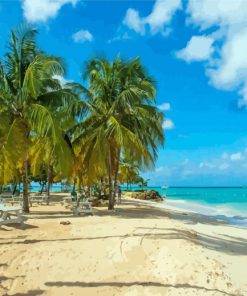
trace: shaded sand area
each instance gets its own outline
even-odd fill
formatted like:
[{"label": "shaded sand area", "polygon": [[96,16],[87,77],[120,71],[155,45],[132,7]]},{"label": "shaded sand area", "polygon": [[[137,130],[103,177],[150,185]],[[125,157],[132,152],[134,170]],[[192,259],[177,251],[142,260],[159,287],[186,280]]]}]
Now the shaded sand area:
[{"label": "shaded sand area", "polygon": [[[156,208],[148,206],[140,201],[124,199],[122,204],[117,206],[116,212],[109,213],[106,209],[95,209],[95,216],[73,217],[58,201],[48,206],[33,206],[23,229],[18,226],[4,226],[0,228],[0,295],[87,295],[118,296],[169,295],[198,295],[247,295],[247,230],[235,228],[217,220],[196,214]],[[63,225],[59,222],[69,220],[71,225]]]}]

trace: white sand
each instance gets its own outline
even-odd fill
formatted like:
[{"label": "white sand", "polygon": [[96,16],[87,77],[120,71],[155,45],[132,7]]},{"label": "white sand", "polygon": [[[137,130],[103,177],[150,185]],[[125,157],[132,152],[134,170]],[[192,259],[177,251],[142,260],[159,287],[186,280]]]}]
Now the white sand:
[{"label": "white sand", "polygon": [[[211,218],[192,213],[185,213],[173,210],[164,210],[143,205],[141,201],[132,201],[128,199],[118,206],[116,212],[110,213],[105,209],[96,210],[95,216],[74,217],[58,203],[47,206],[37,206],[32,208],[24,229],[14,226],[4,226],[0,228],[0,295],[101,295],[105,296],[118,295],[140,296],[147,295],[189,295],[247,295],[247,230],[233,227]],[[70,220],[71,225],[61,225],[60,221]]]}]

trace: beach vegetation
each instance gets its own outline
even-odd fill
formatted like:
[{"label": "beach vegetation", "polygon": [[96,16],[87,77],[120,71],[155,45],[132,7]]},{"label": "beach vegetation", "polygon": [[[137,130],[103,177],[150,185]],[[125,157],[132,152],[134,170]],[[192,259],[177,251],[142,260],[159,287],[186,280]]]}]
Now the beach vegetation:
[{"label": "beach vegetation", "polygon": [[66,73],[64,62],[61,58],[44,53],[38,46],[36,40],[37,30],[27,26],[21,26],[17,29],[10,32],[10,39],[5,56],[0,62],[0,185],[7,184],[11,182],[15,184],[23,183],[23,211],[29,212],[28,194],[30,181],[36,179],[47,187],[48,193],[53,182],[65,180],[78,188],[97,186],[103,193],[109,200],[109,210],[113,209],[116,192],[115,188],[121,183],[126,183],[128,188],[133,183],[141,183],[142,189],[146,182],[141,177],[137,178],[140,170],[153,168],[158,154],[158,148],[164,144],[164,133],[162,127],[164,116],[156,106],[156,89],[154,81],[142,64],[140,58],[125,60],[119,57],[111,61],[105,58],[95,57],[87,62],[84,71],[81,84],[62,80]]}]

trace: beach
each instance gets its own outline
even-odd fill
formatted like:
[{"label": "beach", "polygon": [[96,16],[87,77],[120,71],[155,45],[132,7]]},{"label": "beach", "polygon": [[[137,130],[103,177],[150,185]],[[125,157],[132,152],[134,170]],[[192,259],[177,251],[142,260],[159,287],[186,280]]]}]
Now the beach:
[{"label": "beach", "polygon": [[[121,204],[116,206],[115,211],[108,212],[106,208],[98,208],[94,210],[94,216],[85,216],[75,217],[57,201],[60,197],[56,196],[57,200],[49,205],[33,206],[23,228],[19,226],[1,226],[0,231],[0,295],[135,295],[247,295],[247,230],[233,227],[225,222],[199,214],[172,209],[158,208],[156,203],[150,203],[124,198]],[[60,224],[61,221],[71,221],[69,225]]]}]

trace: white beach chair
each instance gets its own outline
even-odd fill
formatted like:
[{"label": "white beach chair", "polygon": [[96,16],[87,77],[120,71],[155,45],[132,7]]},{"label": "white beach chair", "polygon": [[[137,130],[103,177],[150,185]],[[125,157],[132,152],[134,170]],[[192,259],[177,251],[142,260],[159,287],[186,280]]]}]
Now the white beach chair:
[{"label": "white beach chair", "polygon": [[23,218],[21,215],[22,208],[19,206],[8,206],[2,203],[0,203],[0,226],[3,225],[17,223],[23,224],[24,219]]},{"label": "white beach chair", "polygon": [[77,202],[78,201],[73,200],[71,196],[69,196],[65,197],[61,202],[61,205],[64,205],[66,209],[67,208],[68,208],[75,205]]},{"label": "white beach chair", "polygon": [[[9,204],[13,205],[17,204],[21,206],[23,205],[23,196],[22,194],[18,195],[13,195],[7,194],[9,195],[2,194],[4,195],[0,195],[0,199],[3,201],[1,202],[5,204]],[[31,199],[29,195],[29,205],[32,206]]]},{"label": "white beach chair", "polygon": [[35,203],[43,205],[42,204],[50,205],[49,204],[49,199],[47,195],[35,195],[31,197],[30,196],[30,200],[31,204]]},{"label": "white beach chair", "polygon": [[94,215],[94,214],[93,210],[92,205],[91,203],[87,201],[83,201],[83,202],[76,203],[76,204],[72,206],[71,210],[72,210],[74,215],[79,215],[83,213],[84,214],[89,214]]},{"label": "white beach chair", "polygon": [[79,215],[82,213],[84,213],[94,215],[93,208],[92,209],[92,204],[86,200],[80,201],[76,200],[73,196],[73,200],[71,196],[67,196],[69,197],[65,197],[61,203],[61,204],[65,206],[65,208],[70,208],[72,211],[74,215]]},{"label": "white beach chair", "polygon": [[6,193],[1,193],[0,195],[0,199],[1,199],[6,202],[8,202],[12,201],[12,193],[10,192],[4,192]]},{"label": "white beach chair", "polygon": [[23,203],[23,197],[21,196],[12,196],[12,201],[9,201],[12,205],[17,204],[22,205]]},{"label": "white beach chair", "polygon": [[4,192],[0,194],[0,198],[7,198],[12,197],[12,192]]},{"label": "white beach chair", "polygon": [[19,204],[20,204],[21,199],[19,199],[21,198],[11,194],[1,194],[0,196],[0,200],[1,199],[3,203],[11,203],[12,205],[16,203]]}]

